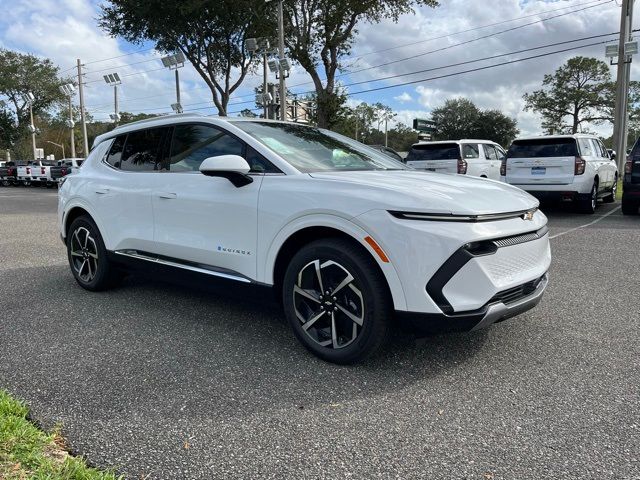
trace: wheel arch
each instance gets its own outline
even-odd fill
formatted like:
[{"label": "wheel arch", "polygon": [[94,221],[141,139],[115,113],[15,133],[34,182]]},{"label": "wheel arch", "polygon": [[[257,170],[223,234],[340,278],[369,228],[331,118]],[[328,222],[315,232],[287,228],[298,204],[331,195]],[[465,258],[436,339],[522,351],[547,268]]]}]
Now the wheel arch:
[{"label": "wheel arch", "polygon": [[292,255],[305,245],[313,241],[323,238],[341,238],[346,239],[358,246],[370,256],[385,280],[395,309],[406,310],[406,301],[399,277],[393,265],[388,262],[383,262],[379,256],[364,239],[370,235],[358,226],[342,218],[330,219],[317,218],[313,220],[306,218],[286,227],[277,236],[267,254],[263,274],[265,283],[273,285],[279,293],[288,261]]},{"label": "wheel arch", "polygon": [[72,222],[77,218],[83,215],[90,217],[96,225],[103,239],[106,248],[109,249],[108,245],[109,245],[106,233],[98,217],[94,213],[91,208],[82,202],[75,203],[75,202],[65,209],[62,221],[62,231],[61,233],[65,239],[69,228]]}]

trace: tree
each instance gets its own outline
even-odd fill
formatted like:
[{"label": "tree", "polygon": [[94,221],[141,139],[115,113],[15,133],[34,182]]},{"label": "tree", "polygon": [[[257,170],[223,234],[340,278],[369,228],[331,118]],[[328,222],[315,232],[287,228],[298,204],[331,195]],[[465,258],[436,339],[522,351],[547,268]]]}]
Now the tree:
[{"label": "tree", "polygon": [[253,58],[245,49],[245,39],[273,32],[273,21],[263,0],[218,0],[214,2],[206,0],[186,0],[178,2],[169,2],[158,0],[149,0],[142,2],[135,0],[111,0],[109,4],[103,6],[99,21],[100,26],[112,36],[119,36],[130,42],[139,44],[145,41],[153,41],[157,50],[168,52],[181,50],[209,87],[213,101],[220,115],[225,117],[230,96],[241,85],[247,74],[255,65]]},{"label": "tree", "polygon": [[[363,22],[378,23],[384,18],[396,21],[400,15],[411,12],[415,6],[438,6],[438,0],[343,0],[338,2],[330,0],[285,0],[284,4],[285,16],[286,43],[290,56],[302,66],[312,78],[317,100],[317,122],[320,127],[331,129],[339,118],[338,113],[342,105],[339,96],[335,79],[342,58],[350,52],[357,32],[357,26]],[[320,68],[324,71],[325,80],[321,79]]]},{"label": "tree", "polygon": [[[63,81],[58,76],[59,69],[48,59],[41,59],[33,55],[21,53],[5,49],[0,49],[0,98],[4,97],[7,103],[11,105],[18,124],[29,123],[28,116],[28,105],[24,102],[22,97],[30,91],[34,96],[33,107],[34,116],[47,110],[55,104],[63,102],[65,98],[58,88]],[[70,79],[65,81],[70,84]]]},{"label": "tree", "polygon": [[542,117],[545,130],[557,133],[564,132],[577,133],[584,123],[599,124],[612,118],[611,111],[613,103],[614,90],[608,65],[599,59],[578,56],[570,59],[552,74],[545,74],[541,89],[524,95],[525,104],[525,111],[529,110],[539,113]]},{"label": "tree", "polygon": [[507,147],[519,132],[516,121],[497,110],[480,110],[474,103],[467,99],[461,98],[446,100],[444,105],[433,110],[432,117],[436,129],[432,136],[434,140],[452,140],[466,138],[474,138],[490,140]]},{"label": "tree", "polygon": [[241,110],[238,116],[250,118],[255,118],[259,116],[250,109],[246,108],[242,110]]}]

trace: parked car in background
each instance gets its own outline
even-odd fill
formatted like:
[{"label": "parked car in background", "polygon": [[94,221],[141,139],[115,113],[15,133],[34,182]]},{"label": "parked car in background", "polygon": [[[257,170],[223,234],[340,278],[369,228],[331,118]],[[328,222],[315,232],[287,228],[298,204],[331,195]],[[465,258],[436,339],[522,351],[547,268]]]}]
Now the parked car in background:
[{"label": "parked car in background", "polygon": [[416,169],[442,173],[455,173],[498,180],[500,179],[500,166],[505,153],[504,149],[496,143],[488,140],[470,140],[422,142],[418,143],[412,146],[406,158],[406,164]]},{"label": "parked car in background", "polygon": [[68,167],[67,174],[77,172],[81,166],[84,161],[84,158],[66,158],[58,161],[58,166],[64,166]]},{"label": "parked car in background", "polygon": [[254,119],[211,117],[184,113],[126,124],[96,138],[94,148],[78,173],[66,176],[59,189],[58,226],[67,250],[70,269],[80,287],[93,291],[106,289],[118,282],[120,271],[135,267],[153,271],[156,275],[199,274],[201,283],[215,278],[272,287],[298,340],[319,358],[338,363],[354,363],[380,348],[394,324],[393,315],[408,317],[425,329],[467,330],[482,328],[535,307],[545,290],[551,257],[547,221],[535,198],[510,185],[462,176],[430,174],[407,168],[404,164],[337,133],[303,124]]},{"label": "parked car in background", "polygon": [[32,181],[32,177],[33,161],[28,161],[26,162],[17,162],[16,182],[21,185],[26,186],[30,186]]},{"label": "parked car in background", "polygon": [[502,164],[501,173],[503,180],[512,185],[518,186],[541,200],[574,202],[580,212],[594,213],[598,199],[608,202],[615,202],[618,174],[616,163],[610,157],[602,142],[595,136],[583,134],[520,138],[513,141]]},{"label": "parked car in background", "polygon": [[622,213],[626,215],[637,215],[640,207],[640,137],[635,143],[626,161],[625,166],[623,180],[622,209]]},{"label": "parked car in background", "polygon": [[369,147],[373,148],[383,153],[396,160],[401,162],[405,162],[405,160],[399,153],[392,149],[386,146],[382,145],[369,145]]},{"label": "parked car in background", "polygon": [[17,173],[17,169],[14,162],[10,161],[8,162],[0,162],[0,184],[4,186],[14,185],[17,181],[16,175]]},{"label": "parked car in background", "polygon": [[35,185],[46,186],[47,188],[51,188],[57,185],[58,179],[67,174],[67,166],[58,166],[56,161],[46,161],[40,161],[36,162],[32,165],[31,174],[32,178],[31,182]]}]

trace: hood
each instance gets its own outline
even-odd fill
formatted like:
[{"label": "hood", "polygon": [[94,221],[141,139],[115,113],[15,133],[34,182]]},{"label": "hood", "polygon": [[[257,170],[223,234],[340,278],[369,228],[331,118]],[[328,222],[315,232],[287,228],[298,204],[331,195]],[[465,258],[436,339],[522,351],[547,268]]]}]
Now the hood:
[{"label": "hood", "polygon": [[454,214],[485,214],[504,213],[531,209],[539,205],[538,200],[519,188],[503,183],[482,178],[408,170],[396,171],[358,171],[336,172],[318,172],[308,174],[313,178],[326,181],[339,182],[354,189],[365,187],[357,194],[373,201],[377,200],[381,204],[381,208],[407,211]]}]

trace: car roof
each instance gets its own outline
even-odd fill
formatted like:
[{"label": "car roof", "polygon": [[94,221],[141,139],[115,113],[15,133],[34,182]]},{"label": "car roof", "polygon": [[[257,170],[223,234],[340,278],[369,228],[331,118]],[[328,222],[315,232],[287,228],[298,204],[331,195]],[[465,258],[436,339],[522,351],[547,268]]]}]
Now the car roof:
[{"label": "car roof", "polygon": [[423,141],[413,144],[413,146],[417,145],[432,144],[447,144],[454,143],[458,144],[467,143],[483,143],[499,145],[499,144],[493,141],[484,139],[460,139],[458,140],[451,140],[429,141]]},{"label": "car roof", "polygon": [[522,137],[518,137],[512,141],[530,140],[551,139],[574,138],[574,139],[581,138],[589,138],[600,139],[597,135],[579,133],[575,134],[570,134],[552,135],[534,136]]},{"label": "car roof", "polygon": [[[228,123],[230,124],[251,121],[265,123],[293,123],[275,120],[247,117],[225,117],[214,115],[205,115],[198,113],[185,113],[179,114],[165,115],[141,120],[122,125],[110,131],[96,137],[93,144],[94,147],[106,140],[122,134],[144,129],[196,121],[205,122],[209,122],[214,125]],[[296,125],[306,125],[304,124],[296,123]]]}]

